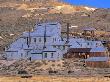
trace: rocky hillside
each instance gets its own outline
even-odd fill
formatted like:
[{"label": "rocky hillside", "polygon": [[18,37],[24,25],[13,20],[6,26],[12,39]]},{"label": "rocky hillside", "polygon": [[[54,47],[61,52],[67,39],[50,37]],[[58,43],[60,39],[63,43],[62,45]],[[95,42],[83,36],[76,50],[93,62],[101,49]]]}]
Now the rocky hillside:
[{"label": "rocky hillside", "polygon": [[[11,61],[7,62],[9,63],[3,64],[0,64],[0,75],[4,75],[2,74],[7,75],[5,74],[9,75],[11,74],[11,75],[15,74],[14,75],[18,73],[18,71],[23,70],[27,71],[29,74],[37,75],[39,74],[44,75],[48,75],[49,73],[49,71],[57,71],[57,73],[55,74],[62,75],[67,75],[69,74],[77,76],[77,75],[81,76],[79,75],[83,76],[86,75],[90,75],[90,72],[89,70],[93,71],[92,72],[91,74],[94,73],[96,73],[95,70],[87,69],[86,67],[85,69],[82,62],[78,61],[80,59],[70,59],[68,60],[62,60],[54,61],[42,60],[44,61],[40,60],[33,61],[25,60],[13,61],[15,62]],[[4,61],[6,60],[2,61],[3,63],[7,61]],[[6,65],[8,64],[11,63],[10,62],[12,63],[10,65]],[[73,70],[75,71],[72,71]]]},{"label": "rocky hillside", "polygon": [[110,9],[98,9],[86,7],[80,6],[74,6],[64,3],[56,1],[50,1],[43,3],[45,2],[40,2],[41,0],[38,0],[39,2],[27,2],[15,1],[11,0],[12,1],[8,2],[9,0],[0,0],[0,47],[2,47],[6,45],[8,45],[18,37],[23,33],[21,32],[28,31],[29,29],[29,27],[34,28],[34,26],[36,23],[48,21],[57,21],[61,22],[62,26],[62,31],[66,30],[65,29],[65,26],[67,22],[72,23],[70,24],[74,27],[75,26],[78,28],[71,28],[71,30],[72,32],[77,30],[83,27],[87,27],[88,26],[96,28],[99,30],[105,30],[109,31],[110,30],[109,25],[110,27],[109,19],[110,21]]}]

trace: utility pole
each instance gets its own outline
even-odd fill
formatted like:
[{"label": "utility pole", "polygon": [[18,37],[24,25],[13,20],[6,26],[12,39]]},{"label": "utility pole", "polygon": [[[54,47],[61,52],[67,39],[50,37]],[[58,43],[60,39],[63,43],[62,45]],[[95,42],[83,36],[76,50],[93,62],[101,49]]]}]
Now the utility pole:
[{"label": "utility pole", "polygon": [[33,26],[30,20],[31,20],[35,13],[33,12],[31,12],[31,15],[27,18],[29,18],[28,22],[29,26],[29,36],[28,34],[29,38],[28,36],[28,43],[27,41],[28,44],[28,48],[30,46],[31,40],[31,26]]},{"label": "utility pole", "polygon": [[27,26],[28,25],[29,26],[28,33],[27,43],[28,47],[29,48],[31,41],[31,34],[30,36],[31,29],[30,24],[31,26],[30,20],[31,16],[29,17],[27,18],[29,18]]},{"label": "utility pole", "polygon": [[28,48],[30,46],[31,40],[30,29],[30,25],[29,27],[29,33],[28,44]]},{"label": "utility pole", "polygon": [[66,41],[68,44],[69,40],[69,28],[70,24],[68,22],[67,24],[67,41]]}]

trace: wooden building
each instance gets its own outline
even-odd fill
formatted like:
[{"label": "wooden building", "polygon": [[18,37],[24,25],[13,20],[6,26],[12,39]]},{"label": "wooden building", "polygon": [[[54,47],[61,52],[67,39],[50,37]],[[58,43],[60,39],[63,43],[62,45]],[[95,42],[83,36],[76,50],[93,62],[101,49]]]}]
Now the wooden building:
[{"label": "wooden building", "polygon": [[88,28],[83,28],[83,32],[84,38],[89,39],[93,39],[95,35],[95,31],[96,29],[95,28],[87,27]]},{"label": "wooden building", "polygon": [[69,49],[67,54],[64,54],[64,58],[75,58],[73,57],[78,58],[86,59],[90,57],[106,57],[110,55],[107,53],[107,49],[104,47],[96,47],[94,48],[71,48]]},{"label": "wooden building", "polygon": [[105,48],[101,41],[98,41],[86,40],[82,38],[78,39],[80,38],[73,38],[69,40],[69,44],[73,46],[69,46],[71,47],[69,48],[67,54],[64,54],[64,58],[74,58],[72,57],[79,58],[86,59],[90,57],[104,57],[108,56],[108,52],[107,54],[108,51],[106,47]]},{"label": "wooden building", "polygon": [[91,48],[72,48],[68,50],[68,54],[65,54],[64,58],[74,58],[72,57],[79,58],[86,59],[87,57],[90,53]]},{"label": "wooden building", "polygon": [[91,58],[87,58],[85,61],[86,66],[96,68],[109,68],[110,66],[110,58],[108,57],[89,57]]}]

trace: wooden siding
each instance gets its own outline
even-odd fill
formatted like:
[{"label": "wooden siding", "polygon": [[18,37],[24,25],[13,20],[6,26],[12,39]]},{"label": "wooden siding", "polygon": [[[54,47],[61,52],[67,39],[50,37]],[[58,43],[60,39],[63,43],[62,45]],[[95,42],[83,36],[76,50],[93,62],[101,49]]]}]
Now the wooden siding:
[{"label": "wooden siding", "polygon": [[89,55],[89,57],[104,57],[108,55],[104,52],[91,52]]},{"label": "wooden siding", "polygon": [[109,68],[110,66],[110,62],[108,61],[90,61],[92,62],[88,61],[86,62],[86,66],[96,68]]},{"label": "wooden siding", "polygon": [[71,58],[75,57],[76,58],[80,58],[85,59],[91,57],[104,57],[108,56],[106,52],[90,52],[91,48],[71,48],[71,50],[70,48],[66,54],[64,54],[64,58]]}]

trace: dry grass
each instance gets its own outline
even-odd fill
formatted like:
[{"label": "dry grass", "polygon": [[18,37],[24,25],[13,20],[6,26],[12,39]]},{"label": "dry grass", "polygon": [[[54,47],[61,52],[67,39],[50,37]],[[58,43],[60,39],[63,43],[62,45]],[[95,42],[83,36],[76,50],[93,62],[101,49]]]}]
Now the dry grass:
[{"label": "dry grass", "polygon": [[110,78],[94,77],[78,77],[80,78],[72,77],[65,77],[51,76],[35,76],[37,77],[33,77],[30,79],[25,79],[18,77],[0,77],[0,82],[110,82]]}]

